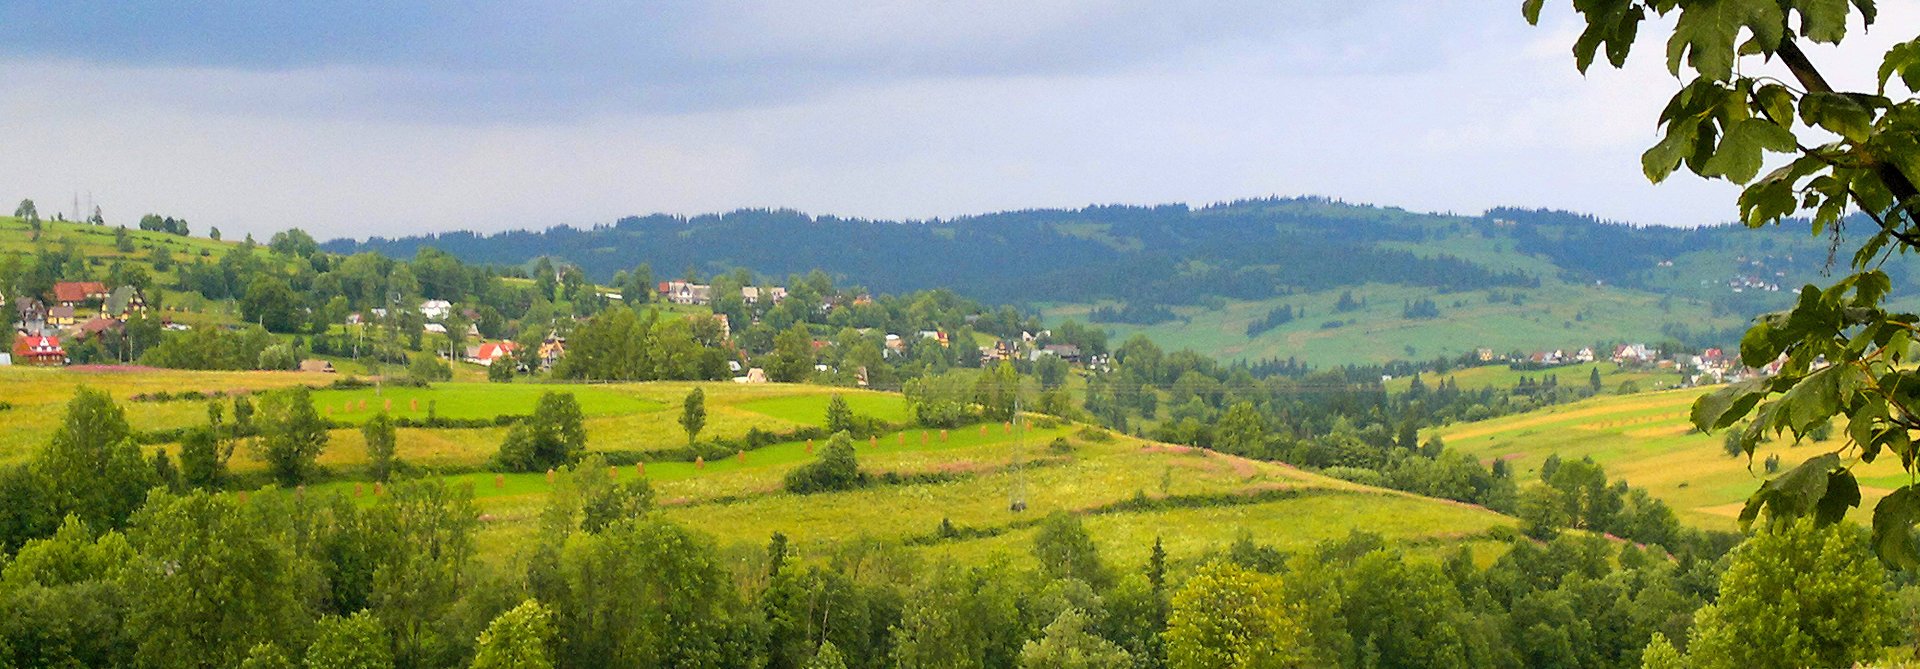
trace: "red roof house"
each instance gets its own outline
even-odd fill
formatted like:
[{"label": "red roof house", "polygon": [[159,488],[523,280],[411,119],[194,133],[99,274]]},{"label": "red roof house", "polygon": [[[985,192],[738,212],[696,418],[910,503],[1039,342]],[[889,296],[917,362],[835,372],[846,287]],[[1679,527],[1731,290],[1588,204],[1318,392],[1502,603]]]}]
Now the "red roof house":
[{"label": "red roof house", "polygon": [[18,365],[60,365],[65,363],[66,355],[59,338],[52,336],[25,336],[16,338],[12,355],[14,363]]},{"label": "red roof house", "polygon": [[110,294],[105,285],[100,282],[56,282],[53,287],[55,300],[67,306],[72,306],[91,301],[103,301],[108,298]]},{"label": "red roof house", "polygon": [[471,361],[484,366],[490,366],[494,361],[505,358],[509,359],[519,348],[518,343],[511,341],[481,343],[471,356]]}]

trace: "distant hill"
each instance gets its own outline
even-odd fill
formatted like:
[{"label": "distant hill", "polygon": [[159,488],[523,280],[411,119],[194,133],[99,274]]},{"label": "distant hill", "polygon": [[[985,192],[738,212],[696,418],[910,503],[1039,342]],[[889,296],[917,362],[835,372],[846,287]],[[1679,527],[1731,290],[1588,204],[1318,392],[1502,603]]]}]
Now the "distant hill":
[{"label": "distant hill", "polygon": [[[1057,316],[1104,321],[1119,334],[1138,331],[1234,359],[1302,356],[1321,364],[1457,354],[1482,346],[1523,348],[1579,345],[1605,339],[1674,339],[1697,345],[1727,343],[1749,316],[1788,305],[1795,286],[1820,280],[1829,242],[1792,226],[1755,230],[1730,225],[1688,229],[1618,224],[1568,212],[1496,209],[1479,216],[1430,214],[1314,198],[1246,200],[1196,208],[1180,204],[1013,211],[943,220],[899,222],[812,216],[789,210],[742,210],[719,215],[628,217],[606,226],[481,234],[456,232],[393,239],[333,240],[324,248],[345,254],[367,249],[405,258],[430,245],[472,262],[514,264],[549,255],[579,265],[595,280],[649,262],[657,278],[677,277],[689,270],[704,276],[742,267],[770,277],[824,270],[840,281],[887,293],[944,287],[981,300],[1027,305]],[[1285,323],[1251,327],[1296,302],[1306,313]],[[1378,295],[1346,313],[1334,311],[1341,295]],[[1363,332],[1371,339],[1351,354],[1340,344]],[[1896,286],[1913,286],[1912,273],[1894,267]],[[1492,326],[1504,329],[1490,337],[1477,336]]]}]

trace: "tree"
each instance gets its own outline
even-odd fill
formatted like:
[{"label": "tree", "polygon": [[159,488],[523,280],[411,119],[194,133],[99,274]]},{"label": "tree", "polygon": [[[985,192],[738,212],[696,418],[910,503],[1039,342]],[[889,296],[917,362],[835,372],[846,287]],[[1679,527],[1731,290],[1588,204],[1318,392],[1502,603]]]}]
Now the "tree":
[{"label": "tree", "polygon": [[865,484],[867,475],[860,471],[854,448],[848,435],[843,432],[832,436],[819,460],[804,464],[788,472],[783,481],[783,485],[786,491],[797,494],[808,494],[852,489]]},{"label": "tree", "polygon": [[1261,455],[1264,451],[1267,429],[1265,419],[1251,403],[1239,402],[1231,406],[1216,426],[1214,443],[1218,451],[1246,456]]},{"label": "tree", "polygon": [[262,397],[254,422],[257,426],[260,437],[256,444],[259,455],[268,463],[270,472],[281,485],[289,487],[302,483],[311,475],[316,459],[328,442],[327,424],[314,409],[309,390],[302,385],[273,392]]},{"label": "tree", "polygon": [[679,423],[687,434],[689,446],[694,444],[706,421],[706,411],[704,401],[704,394],[701,388],[696,387],[687,394],[683,402],[683,410],[679,419]]},{"label": "tree", "polygon": [[40,220],[35,203],[30,199],[23,199],[17,206],[13,216],[31,225],[36,223]]},{"label": "tree", "polygon": [[197,488],[217,489],[224,484],[227,472],[227,465],[233,450],[233,441],[221,437],[219,424],[215,422],[207,427],[189,430],[182,438],[180,453],[181,472],[184,483]]},{"label": "tree", "polygon": [[318,244],[310,234],[298,228],[293,228],[273,234],[267,247],[274,252],[293,257],[306,258],[319,251]]},{"label": "tree", "polygon": [[1033,555],[1040,564],[1042,573],[1053,579],[1076,579],[1103,590],[1111,581],[1111,575],[1099,557],[1097,548],[1078,517],[1064,511],[1056,511],[1043,520],[1034,538]]},{"label": "tree", "polygon": [[587,437],[579,404],[571,393],[546,392],[541,396],[531,417],[514,424],[496,456],[496,464],[510,471],[539,471],[575,462],[585,452]]},{"label": "tree", "polygon": [[363,423],[361,430],[366,447],[369,464],[369,473],[375,481],[387,481],[395,464],[396,434],[394,423],[388,413],[384,410]]},{"label": "tree", "polygon": [[[1920,164],[1911,159],[1920,149],[1920,39],[1888,50],[1874,76],[1876,91],[1837,91],[1801,44],[1842,45],[1853,25],[1871,26],[1877,14],[1874,3],[1759,0],[1610,0],[1575,4],[1587,24],[1574,46],[1575,65],[1584,72],[1602,49],[1615,68],[1623,65],[1643,24],[1654,15],[1672,19],[1667,69],[1689,78],[1660,115],[1664,136],[1641,157],[1647,178],[1658,183],[1683,167],[1697,175],[1743,186],[1737,203],[1741,220],[1751,228],[1807,220],[1814,235],[1832,232],[1837,253],[1845,214],[1859,210],[1871,224],[1854,226],[1850,273],[1828,287],[1804,286],[1792,310],[1762,317],[1742,339],[1741,361],[1756,368],[1784,357],[1779,374],[1738,383],[1696,400],[1691,420],[1703,430],[1725,429],[1753,416],[1746,444],[1750,453],[1764,433],[1805,435],[1811,427],[1836,415],[1848,416],[1848,440],[1839,451],[1869,461],[1890,450],[1910,473],[1920,472],[1911,431],[1920,427],[1907,408],[1920,371],[1907,364],[1915,317],[1888,310],[1891,282],[1883,267],[1893,252],[1920,250]],[[1857,480],[1836,453],[1814,458],[1762,486],[1741,518],[1813,516],[1822,523],[1836,522],[1860,502]],[[1874,548],[1883,562],[1904,568],[1920,567],[1920,486],[1911,484],[1886,495],[1874,510]],[[1523,14],[1536,23],[1545,0],[1523,0]],[[1775,78],[1760,60],[1779,62],[1792,83]],[[1784,165],[1761,176],[1768,154],[1777,154]],[[1888,85],[1896,80],[1908,90],[1904,98]]]},{"label": "tree", "polygon": [[825,428],[829,434],[844,432],[853,433],[856,428],[854,415],[849,405],[842,395],[836,393],[830,399],[826,410],[825,423]]},{"label": "tree", "polygon": [[530,599],[496,617],[477,638],[475,657],[470,669],[549,669],[554,665],[549,654],[555,635],[551,612],[537,601]]},{"label": "tree", "polygon": [[577,533],[568,537],[559,557],[559,576],[566,586],[555,593],[553,609],[559,624],[557,666],[718,667],[733,653],[746,650],[728,647],[733,625],[734,585],[716,551],[704,538],[659,517],[617,522],[602,533]]},{"label": "tree", "polygon": [[442,382],[451,380],[453,375],[451,365],[434,354],[428,353],[420,353],[412,356],[408,368],[408,377],[421,382]]},{"label": "tree", "polygon": [[1756,535],[1732,554],[1731,562],[1720,578],[1718,600],[1696,611],[1687,649],[1691,666],[1701,669],[1763,669],[1801,667],[1852,666],[1876,659],[1892,636],[1894,616],[1886,571],[1872,561],[1868,533],[1847,522],[1820,527],[1811,519],[1802,519]]},{"label": "tree", "polygon": [[511,383],[515,375],[515,361],[509,357],[493,361],[488,367],[487,376],[489,382],[498,383]]},{"label": "tree", "polygon": [[806,381],[812,374],[815,365],[812,347],[812,338],[803,323],[795,323],[793,327],[776,335],[773,352],[765,366],[770,381],[788,383],[797,383]]},{"label": "tree", "polygon": [[305,654],[305,668],[310,669],[386,669],[395,665],[387,640],[378,622],[368,611],[363,610],[346,617],[328,616],[321,619],[315,627],[315,637]]},{"label": "tree", "polygon": [[243,661],[238,665],[239,669],[296,669],[297,665],[283,653],[275,643],[260,643],[252,647]]},{"label": "tree", "polygon": [[299,312],[302,302],[283,278],[269,274],[264,274],[253,279],[242,299],[240,305],[244,320],[261,325],[271,332],[288,333],[294,332],[300,324]]},{"label": "tree", "polygon": [[1273,579],[1225,562],[1215,562],[1199,568],[1175,595],[1165,637],[1169,666],[1200,669],[1237,669],[1243,667],[1290,666],[1301,657],[1299,624],[1288,614]]},{"label": "tree", "polygon": [[1088,630],[1090,624],[1086,613],[1076,608],[1068,608],[1046,626],[1040,639],[1026,642],[1021,652],[1021,666],[1028,669],[1123,669],[1133,666],[1131,656],[1117,645]]},{"label": "tree", "polygon": [[836,645],[829,640],[822,643],[812,659],[806,664],[806,669],[847,669],[846,661]]},{"label": "tree", "polygon": [[157,493],[132,521],[127,537],[139,556],[139,567],[127,570],[127,631],[134,641],[137,665],[156,667],[230,667],[240,664],[258,643],[272,643],[283,648],[300,635],[304,619],[301,584],[306,577],[293,550],[263,507],[239,505],[228,497],[195,491],[179,496]]},{"label": "tree", "polygon": [[47,445],[38,454],[32,464],[33,473],[44,482],[54,516],[73,514],[89,526],[103,529],[123,527],[128,519],[145,501],[148,490],[158,483],[136,444],[121,408],[104,392],[81,386],[69,401],[62,421]]}]

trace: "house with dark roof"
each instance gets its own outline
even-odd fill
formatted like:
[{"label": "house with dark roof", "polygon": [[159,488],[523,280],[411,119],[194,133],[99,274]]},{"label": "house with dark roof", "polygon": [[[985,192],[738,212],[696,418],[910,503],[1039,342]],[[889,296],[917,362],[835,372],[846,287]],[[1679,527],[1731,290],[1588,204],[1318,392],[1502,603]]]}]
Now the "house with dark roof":
[{"label": "house with dark roof", "polygon": [[106,299],[102,314],[124,319],[134,312],[145,313],[147,306],[143,297],[138,289],[131,285],[116,287]]},{"label": "house with dark roof", "polygon": [[47,311],[46,320],[46,325],[55,328],[61,328],[72,327],[78,323],[76,311],[73,306],[63,304],[52,308]]}]

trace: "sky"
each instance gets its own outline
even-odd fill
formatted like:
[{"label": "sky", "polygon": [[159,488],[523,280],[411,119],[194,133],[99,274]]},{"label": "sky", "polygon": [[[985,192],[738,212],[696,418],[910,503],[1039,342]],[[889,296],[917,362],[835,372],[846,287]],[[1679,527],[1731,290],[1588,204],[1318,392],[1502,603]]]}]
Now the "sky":
[{"label": "sky", "polygon": [[[1657,139],[1655,118],[1679,84],[1663,67],[1664,28],[1648,27],[1628,69],[1576,72],[1570,53],[1579,19],[1557,0],[1537,28],[1524,23],[1515,0],[1106,0],[585,2],[581,3],[167,2],[65,3],[0,1],[0,201],[35,198],[43,212],[70,211],[75,197],[98,204],[110,223],[130,224],[149,211],[255,235],[298,226],[324,238],[597,224],[648,213],[697,214],[760,206],[865,218],[920,219],[1019,209],[1107,204],[1206,203],[1253,197],[1313,195],[1420,210],[1476,214],[1495,206],[1558,208],[1639,224],[1700,225],[1732,219],[1736,188],[1682,175],[1656,187],[1642,178],[1637,156]],[[1882,20],[1856,44],[1809,53],[1839,86],[1869,87],[1880,54],[1920,21],[1920,0],[1882,0]]]}]

